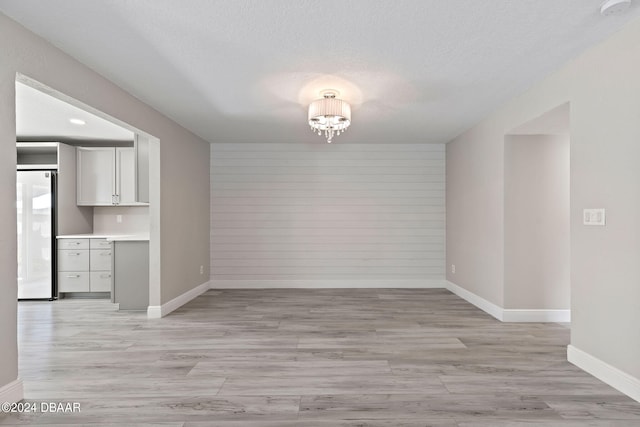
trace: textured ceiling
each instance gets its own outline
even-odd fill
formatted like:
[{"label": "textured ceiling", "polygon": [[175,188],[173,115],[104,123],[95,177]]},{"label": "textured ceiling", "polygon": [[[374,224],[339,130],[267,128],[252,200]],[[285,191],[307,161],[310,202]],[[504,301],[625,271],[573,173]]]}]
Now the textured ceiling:
[{"label": "textured ceiling", "polygon": [[210,142],[322,142],[322,138],[311,133],[306,124],[306,103],[322,89],[337,89],[354,104],[352,127],[335,142],[447,142],[582,51],[619,29],[625,22],[640,15],[638,4],[622,16],[602,17],[599,13],[600,0],[339,0],[178,0],[0,0],[0,10]]}]

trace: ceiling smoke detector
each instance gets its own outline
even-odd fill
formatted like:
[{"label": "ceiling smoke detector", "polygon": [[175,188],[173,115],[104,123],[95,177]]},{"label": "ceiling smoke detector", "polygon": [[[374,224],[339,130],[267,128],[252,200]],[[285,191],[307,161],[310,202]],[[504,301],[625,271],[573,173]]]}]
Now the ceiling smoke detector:
[{"label": "ceiling smoke detector", "polygon": [[631,0],[606,0],[601,7],[601,13],[603,16],[607,16],[624,13],[628,9],[631,4]]}]

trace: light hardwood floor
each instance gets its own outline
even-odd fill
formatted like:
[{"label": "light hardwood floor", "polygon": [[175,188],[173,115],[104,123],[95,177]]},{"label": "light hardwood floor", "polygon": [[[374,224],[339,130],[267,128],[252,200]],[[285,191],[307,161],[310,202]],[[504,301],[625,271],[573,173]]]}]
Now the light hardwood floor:
[{"label": "light hardwood floor", "polygon": [[499,322],[445,290],[329,289],[325,290],[260,290],[210,291],[162,320],[147,320],[143,313],[119,314],[107,300],[65,300],[52,303],[19,303],[20,371],[28,401],[81,402],[80,414],[46,414],[0,415],[0,424],[262,427],[323,426],[411,427],[426,426],[458,427],[521,426],[640,426],[640,405],[565,361],[569,327],[561,324],[508,324]]}]

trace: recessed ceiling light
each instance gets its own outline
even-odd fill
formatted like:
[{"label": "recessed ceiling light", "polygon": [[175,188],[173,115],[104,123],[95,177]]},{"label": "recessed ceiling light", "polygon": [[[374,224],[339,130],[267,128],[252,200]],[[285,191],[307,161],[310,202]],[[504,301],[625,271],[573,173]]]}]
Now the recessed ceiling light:
[{"label": "recessed ceiling light", "polygon": [[69,122],[76,125],[84,125],[87,123],[84,120],[75,118],[71,118],[70,120],[69,118]]}]

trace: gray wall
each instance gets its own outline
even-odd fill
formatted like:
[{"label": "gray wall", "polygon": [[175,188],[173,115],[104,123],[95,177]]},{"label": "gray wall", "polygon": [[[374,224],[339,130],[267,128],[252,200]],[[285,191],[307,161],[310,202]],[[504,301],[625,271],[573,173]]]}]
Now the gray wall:
[{"label": "gray wall", "polygon": [[[165,303],[199,285],[208,282],[209,278],[209,157],[209,144],[201,144],[202,140],[184,137],[185,130],[176,126],[169,139],[174,142],[170,150],[166,150],[163,136],[153,133],[161,139],[161,174],[162,178],[161,195],[161,228],[162,232],[161,275],[161,302]],[[200,266],[203,266],[203,274],[200,273]]]},{"label": "gray wall", "polygon": [[506,309],[570,309],[570,284],[569,169],[569,135],[542,135],[520,136],[508,136],[505,145],[505,288],[504,303]]},{"label": "gray wall", "polygon": [[[16,182],[15,83],[16,73],[21,73],[159,138],[160,142],[160,183],[161,195],[159,204],[160,236],[150,243],[158,246],[162,262],[160,277],[161,291],[152,304],[162,304],[208,280],[209,236],[207,232],[209,225],[209,144],[184,129],[99,75],[0,13],[0,50],[2,57],[0,64],[0,222],[5,225],[0,230],[0,334],[0,387],[15,380],[17,376],[16,314],[17,280],[15,189]],[[199,274],[200,264],[205,268],[204,276]]]},{"label": "gray wall", "polygon": [[[503,206],[504,191],[503,174],[504,167],[503,156],[503,137],[499,130],[493,136],[490,129],[475,128],[472,133],[448,144],[446,148],[446,276],[448,280],[485,299],[499,306],[504,307],[503,274],[504,211]],[[456,266],[455,275],[451,270],[451,264]]]},{"label": "gray wall", "polygon": [[[571,185],[571,285],[572,345],[579,349],[640,380],[640,341],[638,333],[640,321],[640,231],[637,220],[640,209],[640,121],[637,116],[640,109],[640,54],[640,21],[636,20],[606,41],[584,53],[447,145],[447,263],[457,263],[458,274],[447,273],[448,280],[504,308],[504,233],[503,228],[504,196],[504,139],[509,130],[567,102],[571,104]],[[606,207],[608,223],[605,227],[590,227],[582,225],[582,209]]]},{"label": "gray wall", "polygon": [[286,286],[319,287],[380,286],[391,287],[414,286],[441,286],[444,273],[444,146],[424,144],[344,144],[339,139],[333,144],[213,143],[211,151],[211,254],[212,276],[215,286]]}]

